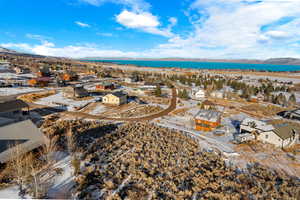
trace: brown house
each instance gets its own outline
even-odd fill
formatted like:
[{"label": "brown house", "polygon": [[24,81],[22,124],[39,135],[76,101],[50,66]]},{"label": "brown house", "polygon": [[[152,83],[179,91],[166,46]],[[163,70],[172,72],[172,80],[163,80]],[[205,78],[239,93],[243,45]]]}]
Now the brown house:
[{"label": "brown house", "polygon": [[19,120],[23,118],[24,114],[28,113],[29,111],[29,105],[23,101],[18,99],[9,100],[10,99],[0,102],[0,125],[4,123],[5,121],[4,117],[5,118],[7,118],[15,120]]},{"label": "brown house", "polygon": [[51,73],[49,67],[45,66],[41,68],[40,68],[37,73],[37,76],[40,77],[47,77],[51,76]]},{"label": "brown house", "polygon": [[51,78],[49,77],[37,77],[39,78],[30,79],[28,82],[29,85],[35,87],[35,86],[44,87],[48,85],[51,80]]},{"label": "brown house", "polygon": [[65,81],[77,81],[78,80],[78,76],[75,72],[69,71],[71,72],[67,72],[63,74],[62,75],[62,80]]},{"label": "brown house", "polygon": [[97,85],[96,86],[96,90],[111,90],[115,89],[115,88],[114,84],[106,82],[102,83],[101,83]]},{"label": "brown house", "polygon": [[220,125],[221,121],[221,113],[216,111],[210,110],[199,110],[199,112],[194,116],[195,124],[195,129],[198,131],[211,131],[213,130]]},{"label": "brown house", "polygon": [[215,108],[216,105],[212,102],[208,100],[206,100],[202,102],[201,107],[204,109],[208,109],[206,110],[211,109]]}]

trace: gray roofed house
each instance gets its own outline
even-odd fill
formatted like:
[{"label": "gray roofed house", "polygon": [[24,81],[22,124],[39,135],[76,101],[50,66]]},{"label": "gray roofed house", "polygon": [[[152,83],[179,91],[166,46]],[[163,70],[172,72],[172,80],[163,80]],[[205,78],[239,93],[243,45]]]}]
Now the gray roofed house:
[{"label": "gray roofed house", "polygon": [[16,119],[14,120],[22,119],[23,117],[23,111],[25,107],[25,111],[29,112],[29,105],[23,101],[18,99],[13,99],[15,100],[7,100],[0,102],[0,117],[9,118]]},{"label": "gray roofed house", "polygon": [[28,108],[29,106],[28,104],[23,101],[19,99],[16,99],[14,100],[2,102],[0,102],[0,113],[3,112],[10,112],[23,109],[24,108]]},{"label": "gray roofed house", "polygon": [[71,98],[75,97],[80,98],[85,97],[89,95],[88,91],[82,86],[80,85],[76,85],[78,86],[70,86],[63,89],[63,95],[66,97]]},{"label": "gray roofed house", "polygon": [[195,119],[208,121],[213,122],[218,122],[220,120],[221,114],[220,112],[212,110],[206,110],[202,109],[197,112],[197,113],[194,117]]},{"label": "gray roofed house", "polygon": [[291,119],[295,119],[300,121],[300,108],[296,109],[291,111],[289,111],[284,114],[284,116],[290,118]]},{"label": "gray roofed house", "polygon": [[242,121],[242,122],[240,126],[240,133],[241,133],[238,138],[243,138],[243,136],[246,136],[250,134],[256,136],[251,139],[256,139],[260,141],[268,143],[273,144],[278,147],[284,148],[285,147],[289,147],[296,143],[299,139],[299,132],[296,127],[295,127],[291,124],[287,123],[273,124],[270,122],[261,121],[256,119],[251,118],[247,118]]},{"label": "gray roofed house", "polygon": [[14,149],[19,144],[23,152],[28,152],[33,150],[43,145],[47,139],[33,123],[31,120],[27,120],[19,122],[0,127],[0,163],[4,163],[10,160],[14,151]]}]

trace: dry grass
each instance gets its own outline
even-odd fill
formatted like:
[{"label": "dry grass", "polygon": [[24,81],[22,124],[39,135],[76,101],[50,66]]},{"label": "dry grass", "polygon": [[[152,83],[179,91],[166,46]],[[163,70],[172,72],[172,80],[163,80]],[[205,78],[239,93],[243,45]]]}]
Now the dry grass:
[{"label": "dry grass", "polygon": [[253,112],[253,114],[255,114],[263,116],[273,116],[280,112],[284,111],[287,109],[277,106],[273,105],[263,106],[265,105],[255,104],[251,104],[246,106],[241,107],[241,109],[246,111],[249,112]]},{"label": "dry grass", "polygon": [[[248,199],[249,195],[256,199],[296,199],[299,181],[290,177],[280,174],[260,165],[248,165],[247,172],[241,173],[233,167],[227,166],[220,155],[213,153],[202,151],[197,142],[192,139],[187,137],[180,133],[163,128],[160,128],[147,123],[130,123],[121,127],[117,130],[95,141],[90,147],[86,149],[82,156],[83,167],[76,179],[76,198],[83,199],[172,199]],[[102,196],[93,197],[94,193]],[[278,183],[278,179],[283,181]]]},{"label": "dry grass", "polygon": [[26,102],[32,103],[38,100],[39,99],[47,97],[55,94],[56,93],[55,90],[51,90],[53,91],[42,92],[40,93],[26,94],[19,97],[17,98],[20,99]]}]

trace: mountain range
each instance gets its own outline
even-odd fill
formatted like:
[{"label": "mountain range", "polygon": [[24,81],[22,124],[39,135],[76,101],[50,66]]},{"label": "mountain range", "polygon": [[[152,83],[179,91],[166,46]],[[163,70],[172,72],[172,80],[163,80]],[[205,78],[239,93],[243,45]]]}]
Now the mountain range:
[{"label": "mountain range", "polygon": [[[85,60],[89,61],[96,60],[139,60],[160,61],[182,61],[203,62],[218,62],[239,63],[260,64],[265,64],[284,65],[300,65],[300,59],[298,58],[272,58],[263,60],[255,59],[210,59],[190,58],[175,58],[177,57],[171,58],[140,58],[120,57],[85,57],[87,58],[82,58],[78,60]],[[26,53],[22,53],[14,50],[7,49],[0,46],[0,53],[16,54],[22,55],[41,56],[39,55],[30,54]],[[47,57],[49,56],[44,56]]]}]

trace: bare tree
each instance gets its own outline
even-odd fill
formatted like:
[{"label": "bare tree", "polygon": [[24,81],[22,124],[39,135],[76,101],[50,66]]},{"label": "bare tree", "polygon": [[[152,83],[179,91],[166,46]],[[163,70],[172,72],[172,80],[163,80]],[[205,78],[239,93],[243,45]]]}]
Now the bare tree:
[{"label": "bare tree", "polygon": [[25,187],[26,181],[28,174],[29,169],[27,164],[26,161],[26,157],[25,152],[21,145],[18,143],[17,143],[13,145],[10,145],[10,160],[11,160],[8,166],[14,172],[13,175],[17,184],[19,188],[19,196],[22,198],[24,198],[25,192]]},{"label": "bare tree", "polygon": [[75,150],[75,145],[73,133],[71,126],[70,126],[66,134],[67,149],[70,155],[74,155],[73,154]]},{"label": "bare tree", "polygon": [[55,161],[53,157],[55,155],[53,155],[57,150],[57,141],[55,137],[51,137],[53,138],[45,138],[45,144],[42,149],[40,153],[44,157],[46,164],[47,168],[52,168],[53,165]]}]

